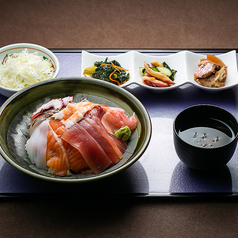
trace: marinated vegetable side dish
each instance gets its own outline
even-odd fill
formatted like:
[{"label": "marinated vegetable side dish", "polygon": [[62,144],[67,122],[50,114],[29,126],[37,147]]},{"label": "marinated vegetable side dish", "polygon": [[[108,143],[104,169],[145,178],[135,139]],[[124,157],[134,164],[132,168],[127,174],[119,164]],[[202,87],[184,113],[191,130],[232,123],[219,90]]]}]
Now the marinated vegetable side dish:
[{"label": "marinated vegetable side dish", "polygon": [[37,52],[33,53],[29,53],[26,49],[19,53],[15,53],[5,56],[0,67],[0,85],[8,88],[15,89],[23,89],[23,88],[42,81],[50,79],[53,77],[55,70],[53,65],[49,59],[44,56],[43,57],[38,55]]},{"label": "marinated vegetable side dish", "polygon": [[194,80],[199,84],[206,87],[224,87],[225,85],[226,80],[227,76],[227,67],[220,59],[213,55],[208,54],[206,59],[201,59],[197,69],[194,75]]},{"label": "marinated vegetable side dish", "polygon": [[41,169],[45,169],[50,173],[60,176],[69,176],[75,173],[93,173],[98,174],[102,172],[106,169],[118,163],[121,159],[127,147],[127,142],[130,138],[131,134],[138,124],[134,114],[130,118],[126,115],[123,109],[94,103],[84,100],[74,103],[73,97],[69,97],[54,99],[44,104],[35,111],[31,117],[29,132],[29,138],[26,143],[26,150],[31,162]]},{"label": "marinated vegetable side dish", "polygon": [[144,63],[144,67],[140,67],[140,71],[143,76],[142,78],[142,82],[147,85],[153,87],[168,87],[175,84],[174,82],[174,78],[177,71],[173,69],[171,69],[164,61],[163,63],[156,61],[150,63],[152,64],[150,65],[145,62]]},{"label": "marinated vegetable side dish", "polygon": [[127,73],[128,70],[121,67],[120,63],[117,61],[116,60],[108,61],[108,58],[106,58],[105,61],[96,61],[94,64],[94,66],[85,68],[84,73],[83,71],[84,76],[90,76],[94,78],[99,79],[113,83],[119,86],[125,83],[129,80],[131,74]]}]

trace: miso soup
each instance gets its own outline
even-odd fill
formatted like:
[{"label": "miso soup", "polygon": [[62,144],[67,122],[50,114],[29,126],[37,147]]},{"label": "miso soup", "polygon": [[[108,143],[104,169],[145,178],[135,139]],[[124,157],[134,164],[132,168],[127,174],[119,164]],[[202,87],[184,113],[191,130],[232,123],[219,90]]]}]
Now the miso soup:
[{"label": "miso soup", "polygon": [[181,139],[190,144],[194,146],[208,148],[214,148],[222,146],[227,144],[233,140],[235,136],[235,135],[232,129],[225,123],[221,121],[214,119],[210,119],[206,120],[202,120],[196,121],[193,123],[189,123],[188,127],[179,130],[178,133]]}]

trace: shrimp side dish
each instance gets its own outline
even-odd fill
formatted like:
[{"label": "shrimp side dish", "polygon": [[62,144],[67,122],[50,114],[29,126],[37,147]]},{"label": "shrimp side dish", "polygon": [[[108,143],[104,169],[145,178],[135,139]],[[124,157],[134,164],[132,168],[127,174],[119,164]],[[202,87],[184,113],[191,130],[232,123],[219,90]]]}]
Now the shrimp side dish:
[{"label": "shrimp side dish", "polygon": [[131,136],[131,132],[137,127],[137,121],[135,117],[135,112],[130,118],[126,115],[123,109],[90,102],[86,100],[82,100],[78,103],[73,102],[73,97],[69,96],[64,98],[53,99],[39,107],[31,116],[29,132],[29,138],[26,143],[26,150],[31,162],[41,169],[45,169],[50,173],[60,176],[69,176],[75,173],[93,173],[98,174],[119,162],[127,147],[127,142]]}]

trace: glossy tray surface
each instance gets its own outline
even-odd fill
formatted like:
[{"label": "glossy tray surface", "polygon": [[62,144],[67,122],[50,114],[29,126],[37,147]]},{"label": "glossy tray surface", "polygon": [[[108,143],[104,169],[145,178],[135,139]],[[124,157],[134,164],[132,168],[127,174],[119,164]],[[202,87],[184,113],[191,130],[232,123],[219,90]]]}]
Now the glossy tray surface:
[{"label": "glossy tray surface", "polygon": [[[143,103],[151,118],[152,124],[152,136],[151,141],[146,151],[143,155],[133,166],[109,179],[104,179],[96,183],[90,183],[70,185],[51,183],[35,179],[24,174],[9,165],[4,159],[0,157],[0,195],[5,196],[15,196],[44,194],[49,195],[69,195],[82,197],[84,196],[103,195],[118,196],[122,195],[131,196],[191,196],[198,196],[210,194],[225,195],[234,195],[238,194],[238,150],[237,148],[231,160],[223,170],[215,173],[202,173],[194,171],[188,168],[179,160],[174,149],[172,128],[174,119],[180,111],[190,106],[198,104],[211,104],[219,106],[229,111],[238,119],[238,91],[237,86],[214,93],[209,92],[201,89],[192,84],[186,84],[163,93],[156,93],[138,85],[131,84],[124,88],[133,94]],[[60,64],[60,69],[58,77],[81,76],[82,51],[54,50]],[[114,52],[109,51],[95,51],[94,54],[105,56],[114,56],[122,52]],[[171,52],[156,51],[152,51],[145,54],[156,56],[164,56],[172,54]],[[0,96],[0,105],[7,99],[3,96]],[[225,53],[218,50],[213,54],[218,54]],[[198,53],[206,55],[206,51]]]}]

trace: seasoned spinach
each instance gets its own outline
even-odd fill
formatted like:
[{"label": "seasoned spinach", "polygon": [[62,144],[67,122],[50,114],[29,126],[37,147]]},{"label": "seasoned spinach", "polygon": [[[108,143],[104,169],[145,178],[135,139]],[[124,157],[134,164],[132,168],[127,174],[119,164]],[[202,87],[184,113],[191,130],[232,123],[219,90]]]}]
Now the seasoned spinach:
[{"label": "seasoned spinach", "polygon": [[126,72],[127,70],[121,67],[120,63],[117,61],[116,60],[108,61],[108,58],[107,58],[103,61],[96,61],[94,64],[95,68],[95,72],[92,75],[93,78],[95,78],[110,82],[115,83],[113,84],[119,85],[123,84],[129,80],[130,74]]}]

